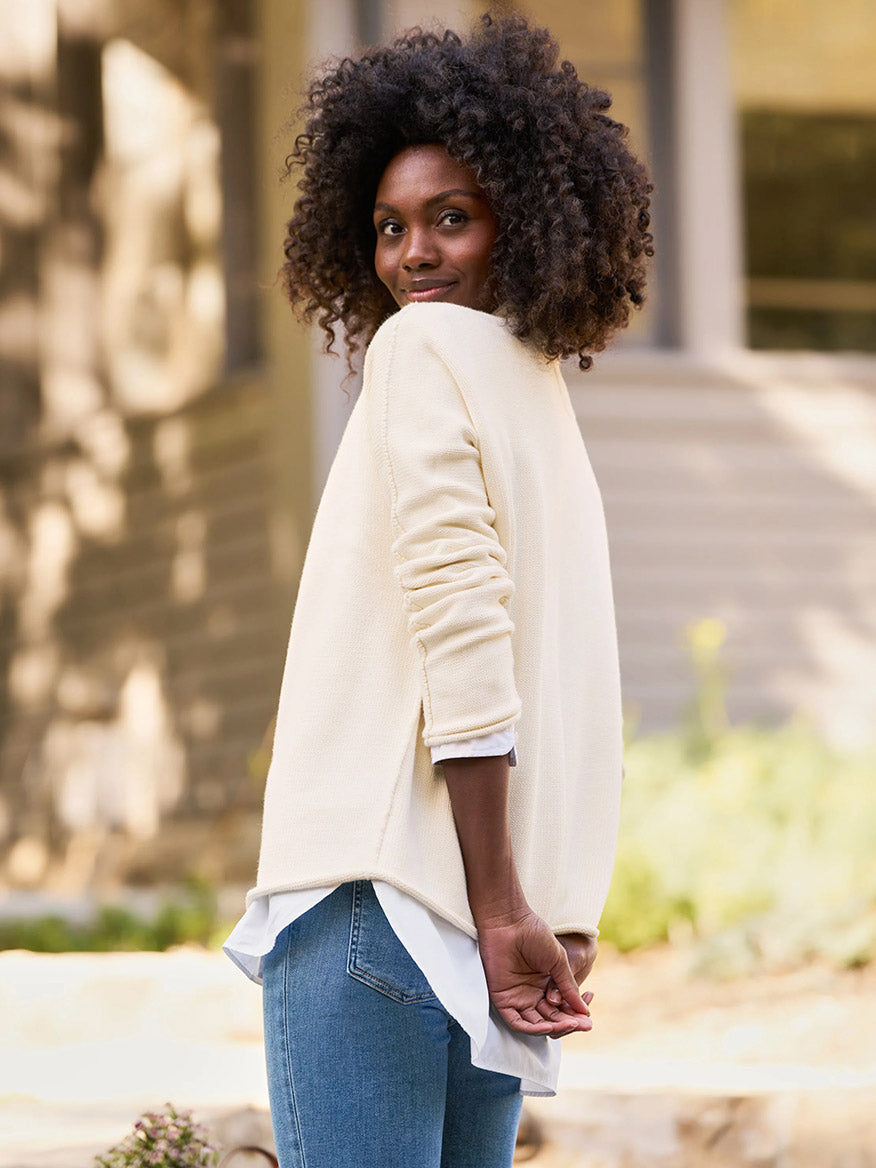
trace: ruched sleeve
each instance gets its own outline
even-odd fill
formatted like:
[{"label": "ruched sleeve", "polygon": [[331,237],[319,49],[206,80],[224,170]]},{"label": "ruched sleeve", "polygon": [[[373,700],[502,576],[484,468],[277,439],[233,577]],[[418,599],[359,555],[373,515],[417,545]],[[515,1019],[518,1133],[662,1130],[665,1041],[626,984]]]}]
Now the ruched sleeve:
[{"label": "ruched sleeve", "polygon": [[410,633],[420,657],[425,745],[432,746],[499,731],[513,725],[521,711],[515,683],[511,638],[513,627],[507,608],[513,589],[483,477],[478,440],[457,375],[429,325],[428,309],[410,305],[382,326],[369,349],[364,388],[371,440],[385,486],[391,515],[394,564]]}]

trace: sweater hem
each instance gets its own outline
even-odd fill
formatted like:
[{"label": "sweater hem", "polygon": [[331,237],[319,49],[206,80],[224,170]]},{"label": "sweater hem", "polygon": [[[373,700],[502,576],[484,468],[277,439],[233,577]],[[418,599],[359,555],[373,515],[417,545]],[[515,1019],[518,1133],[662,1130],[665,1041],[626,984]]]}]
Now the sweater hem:
[{"label": "sweater hem", "polygon": [[[434,899],[424,894],[413,885],[376,868],[350,870],[339,875],[314,877],[310,879],[280,883],[264,887],[256,886],[246,894],[245,905],[247,909],[255,901],[278,893],[338,885],[357,880],[378,880],[392,885],[430,909],[443,919],[454,925],[471,938],[477,939],[478,934],[473,922],[443,907]],[[598,939],[600,934],[597,926],[581,924],[567,919],[559,924],[550,924],[551,931],[556,935],[571,933],[586,935]]]},{"label": "sweater hem", "polygon": [[291,881],[264,887],[257,886],[247,893],[245,902],[247,909],[256,900],[278,893],[326,886],[330,885],[334,886],[357,880],[378,880],[392,885],[419,902],[472,938],[477,940],[477,931],[471,920],[467,920],[462,916],[447,909],[432,898],[424,894],[414,886],[397,877],[376,869],[359,869],[344,872],[339,875],[325,875],[297,881]]}]

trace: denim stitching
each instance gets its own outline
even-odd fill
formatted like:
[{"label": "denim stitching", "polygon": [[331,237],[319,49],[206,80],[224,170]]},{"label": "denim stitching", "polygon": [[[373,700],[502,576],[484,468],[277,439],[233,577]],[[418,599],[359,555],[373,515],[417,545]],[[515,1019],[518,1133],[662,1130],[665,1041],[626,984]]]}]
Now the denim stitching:
[{"label": "denim stitching", "polygon": [[348,974],[360,982],[373,988],[401,1004],[413,1004],[421,1002],[438,1000],[433,990],[412,994],[400,989],[376,975],[362,968],[357,964],[359,943],[361,934],[361,917],[363,901],[362,881],[355,881],[353,893],[353,910],[352,914],[347,969]]},{"label": "denim stitching", "polygon": [[283,1034],[286,1057],[288,1086],[292,1117],[294,1122],[301,1168],[306,1168],[306,1164],[300,1120],[297,1104],[292,1069],[292,1060],[289,1039],[289,1028],[287,1015],[288,993],[288,979],[291,947],[290,938],[291,930],[286,929],[286,949],[284,957],[283,974]]}]

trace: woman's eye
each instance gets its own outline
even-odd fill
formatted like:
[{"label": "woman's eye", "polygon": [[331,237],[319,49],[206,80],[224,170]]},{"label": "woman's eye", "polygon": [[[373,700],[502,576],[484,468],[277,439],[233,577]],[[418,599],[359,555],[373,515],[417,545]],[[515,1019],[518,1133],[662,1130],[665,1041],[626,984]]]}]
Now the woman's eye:
[{"label": "woman's eye", "polygon": [[457,211],[444,211],[439,218],[439,223],[447,224],[451,226],[455,226],[466,222],[468,217],[465,213]]},{"label": "woman's eye", "polygon": [[396,221],[386,220],[377,225],[378,234],[385,236],[394,236],[400,234],[403,230],[400,224]]}]

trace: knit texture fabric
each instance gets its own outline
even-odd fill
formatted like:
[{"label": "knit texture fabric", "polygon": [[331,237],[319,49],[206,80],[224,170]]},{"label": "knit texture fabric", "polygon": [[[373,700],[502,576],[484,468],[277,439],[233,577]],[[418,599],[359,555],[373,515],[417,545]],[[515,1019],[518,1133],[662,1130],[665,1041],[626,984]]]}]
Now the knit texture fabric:
[{"label": "knit texture fabric", "polygon": [[432,764],[428,747],[517,726],[518,766],[511,774],[510,808],[514,854],[528,902],[557,931],[595,932],[609,885],[616,843],[622,761],[620,688],[607,541],[601,500],[560,369],[513,336],[501,318],[449,303],[407,305],[380,328],[366,354],[363,389],[347,425],[314,522],[292,624],[266,792],[258,879],[246,902],[275,891],[370,878],[393,883],[474,936],[462,861],[441,766]]}]

